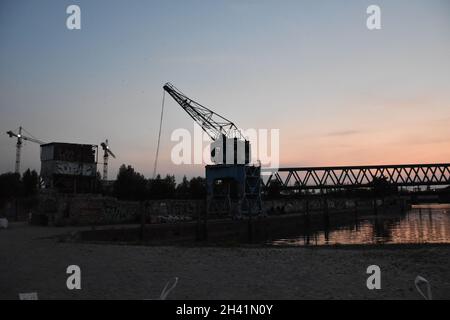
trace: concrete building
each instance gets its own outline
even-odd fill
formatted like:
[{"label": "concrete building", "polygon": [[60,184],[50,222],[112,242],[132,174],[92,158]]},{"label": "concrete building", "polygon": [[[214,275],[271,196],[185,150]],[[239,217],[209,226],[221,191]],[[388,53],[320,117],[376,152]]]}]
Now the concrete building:
[{"label": "concrete building", "polygon": [[54,142],[41,145],[41,177],[43,180],[44,188],[54,189],[58,192],[69,193],[90,193],[95,191],[96,185],[98,153],[98,145],[83,144],[63,143]]}]

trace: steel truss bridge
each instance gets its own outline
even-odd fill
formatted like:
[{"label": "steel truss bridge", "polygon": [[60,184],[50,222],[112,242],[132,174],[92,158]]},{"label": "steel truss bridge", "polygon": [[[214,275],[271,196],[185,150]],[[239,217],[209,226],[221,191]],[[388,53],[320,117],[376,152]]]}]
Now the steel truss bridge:
[{"label": "steel truss bridge", "polygon": [[385,178],[392,186],[401,187],[435,186],[442,185],[450,185],[450,163],[443,164],[427,164],[405,165],[351,166],[325,167],[280,168],[275,172],[268,169],[262,170],[265,175],[270,177],[263,184],[266,189],[272,182],[277,181],[282,189],[304,190],[319,189],[344,189],[365,188],[370,187],[375,178]]}]

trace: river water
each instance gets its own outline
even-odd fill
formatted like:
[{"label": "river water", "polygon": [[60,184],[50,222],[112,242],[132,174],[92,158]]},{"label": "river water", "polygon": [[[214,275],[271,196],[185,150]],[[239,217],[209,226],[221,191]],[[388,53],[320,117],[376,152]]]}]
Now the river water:
[{"label": "river water", "polygon": [[297,236],[278,239],[271,242],[274,245],[286,245],[297,246],[314,245],[359,244],[407,244],[430,243],[450,243],[450,204],[430,204],[426,205],[417,205],[403,214],[381,214],[375,215],[357,216],[352,223],[332,229],[325,226],[321,228],[315,228],[315,230],[307,229],[301,230]]}]

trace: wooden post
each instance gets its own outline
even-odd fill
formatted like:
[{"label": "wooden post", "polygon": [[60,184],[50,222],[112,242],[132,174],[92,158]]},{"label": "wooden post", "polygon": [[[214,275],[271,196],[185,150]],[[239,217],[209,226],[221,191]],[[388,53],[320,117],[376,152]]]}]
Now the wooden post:
[{"label": "wooden post", "polygon": [[147,201],[143,201],[145,202],[141,202],[140,206],[141,208],[141,222],[139,238],[142,243],[144,241],[145,231],[146,219],[146,215]]},{"label": "wooden post", "polygon": [[203,230],[201,213],[203,212],[201,208],[199,208],[198,203],[197,204],[196,208],[197,208],[196,212],[197,216],[196,236],[196,240],[199,241],[203,240]]},{"label": "wooden post", "polygon": [[359,229],[358,212],[358,201],[356,198],[354,201],[354,225],[356,230],[358,231]]},{"label": "wooden post", "polygon": [[328,200],[328,196],[326,195],[325,194],[323,202],[324,206],[324,233],[325,241],[328,245],[329,239],[330,222],[329,215]]},{"label": "wooden post", "polygon": [[323,196],[325,197],[323,201],[324,208],[324,212],[327,217],[329,213],[328,203],[328,199],[327,196]]},{"label": "wooden post", "polygon": [[253,241],[253,231],[252,218],[252,214],[251,205],[249,205],[249,209],[248,214],[249,214],[248,225],[248,239],[249,243],[252,243]]},{"label": "wooden post", "polygon": [[203,229],[202,236],[203,239],[201,240],[207,241],[208,237],[208,232],[207,228],[208,218],[209,207],[207,203],[206,209],[204,213]]},{"label": "wooden post", "polygon": [[19,219],[19,211],[18,204],[18,200],[16,197],[15,202],[15,221],[18,221]]}]

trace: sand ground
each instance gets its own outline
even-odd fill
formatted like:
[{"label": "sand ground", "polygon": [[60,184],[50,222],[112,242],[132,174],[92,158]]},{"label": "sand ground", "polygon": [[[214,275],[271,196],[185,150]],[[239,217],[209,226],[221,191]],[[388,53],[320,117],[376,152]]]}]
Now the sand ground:
[{"label": "sand ground", "polygon": [[[430,281],[434,299],[450,299],[450,246],[402,246],[323,248],[211,247],[154,247],[60,242],[53,236],[76,230],[76,228],[62,228],[29,226],[23,223],[12,223],[9,230],[0,230],[0,299],[17,299],[20,292],[38,292],[40,299],[157,299],[167,281],[179,277],[178,285],[169,295],[168,299],[421,299],[414,285],[415,276],[421,275]],[[366,286],[366,268],[373,264],[381,266],[382,290],[368,290]],[[68,290],[66,286],[66,267],[73,264],[81,267],[81,290]]]}]

